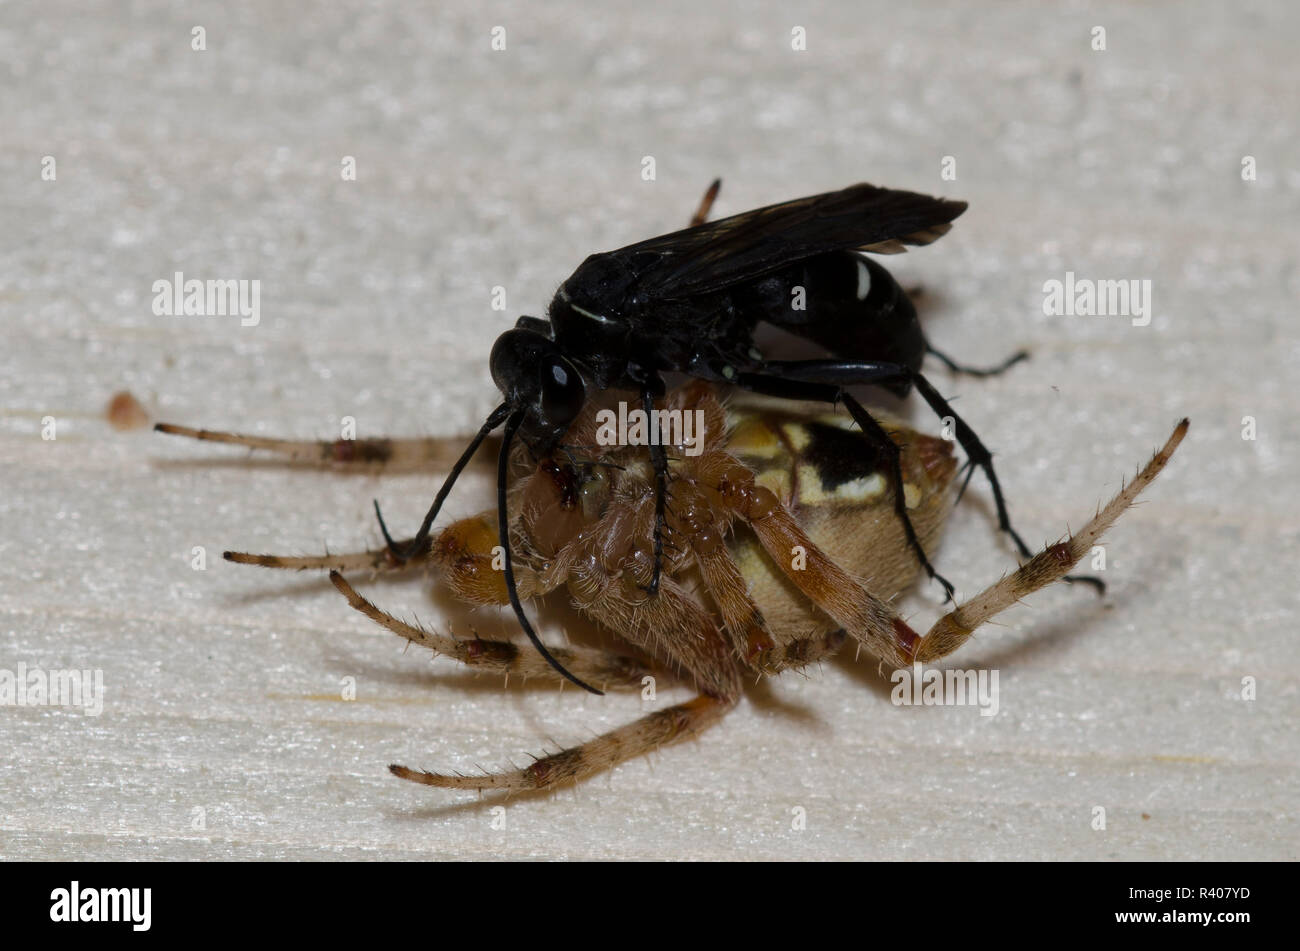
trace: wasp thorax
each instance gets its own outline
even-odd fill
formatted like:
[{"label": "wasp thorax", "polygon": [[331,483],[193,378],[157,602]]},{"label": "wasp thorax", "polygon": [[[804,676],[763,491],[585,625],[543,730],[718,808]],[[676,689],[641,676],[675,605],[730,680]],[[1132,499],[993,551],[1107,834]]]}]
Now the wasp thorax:
[{"label": "wasp thorax", "polygon": [[549,314],[556,343],[566,353],[582,360],[594,368],[596,386],[601,389],[611,386],[623,376],[632,353],[631,329],[625,321],[583,306],[566,298],[563,288],[550,307]]}]

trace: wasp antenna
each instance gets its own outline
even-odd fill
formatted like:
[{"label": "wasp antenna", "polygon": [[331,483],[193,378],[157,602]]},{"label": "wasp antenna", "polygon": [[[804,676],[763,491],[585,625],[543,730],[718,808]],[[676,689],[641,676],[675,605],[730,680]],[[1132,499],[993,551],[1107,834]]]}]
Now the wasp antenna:
[{"label": "wasp antenna", "polygon": [[399,548],[388,532],[376,501],[375,510],[390,553],[401,562],[405,562],[420,552],[427,541],[433,523],[457,479],[488,435],[505,421],[510,413],[509,403],[502,403],[491,413],[455,464],[442,485],[425,517],[415,538],[404,547]]},{"label": "wasp antenna", "polygon": [[511,554],[507,500],[507,481],[509,465],[509,454],[514,435],[524,417],[524,410],[517,410],[506,420],[498,463],[498,483],[497,488],[499,541],[504,555],[504,571],[509,602],[523,630],[543,658],[561,675],[579,687],[595,695],[603,696],[603,692],[587,684],[564,668],[550,653],[532,628],[518,595]]}]

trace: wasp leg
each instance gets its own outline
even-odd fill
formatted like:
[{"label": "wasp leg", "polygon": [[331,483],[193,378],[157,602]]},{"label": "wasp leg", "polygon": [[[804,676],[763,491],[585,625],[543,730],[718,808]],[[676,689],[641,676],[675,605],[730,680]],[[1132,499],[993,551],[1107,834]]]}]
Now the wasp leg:
[{"label": "wasp leg", "polygon": [[[782,375],[769,376],[753,373],[740,373],[736,379],[737,385],[760,394],[783,398],[836,403],[843,401],[861,430],[866,442],[887,461],[896,514],[903,526],[908,543],[929,577],[941,585],[949,601],[955,592],[952,584],[935,570],[923,547],[907,512],[901,465],[901,452],[897,445],[861,404],[837,384],[790,378]],[[764,368],[799,368],[803,362],[766,364]],[[824,361],[807,361],[816,365]]]},{"label": "wasp leg", "polygon": [[[763,374],[740,374],[741,380],[753,377],[827,386],[907,384],[914,387],[938,417],[952,421],[955,436],[972,464],[982,470],[989,482],[993,495],[1000,529],[1012,539],[1021,557],[1028,559],[1034,554],[1012,526],[1004,496],[992,464],[992,455],[974,432],[922,374],[905,366],[886,362],[863,361],[808,360],[804,361],[772,361],[763,365]],[[1086,576],[1068,576],[1067,581],[1088,583],[1103,591],[1105,586],[1099,579]],[[862,423],[854,409],[856,402],[845,393],[843,399],[856,421]]]},{"label": "wasp leg", "polygon": [[952,372],[975,377],[990,377],[1000,375],[1014,365],[1029,358],[1029,353],[1025,350],[1018,351],[1001,363],[992,367],[980,368],[959,364],[946,355],[927,343],[926,348],[927,352],[945,365]]},{"label": "wasp leg", "polygon": [[[380,609],[358,593],[338,571],[331,571],[330,580],[353,608],[399,637],[454,659],[472,668],[526,677],[544,677],[563,682],[564,678],[540,654],[509,641],[484,640],[480,638],[462,639],[436,633],[405,622]],[[643,678],[650,675],[650,670],[635,658],[610,652],[579,647],[549,648],[555,658],[579,676],[607,687],[640,689]]]},{"label": "wasp leg", "polygon": [[[925,341],[925,351],[940,361],[952,372],[977,377],[989,377],[999,375],[1014,365],[1029,358],[1029,352],[1025,350],[1017,351],[1001,363],[993,367],[985,368],[972,367],[958,363],[932,346],[929,342]],[[904,289],[907,298],[914,304],[926,295],[922,285],[914,285]]]},{"label": "wasp leg", "polygon": [[380,465],[393,468],[444,467],[453,464],[463,449],[463,438],[403,438],[347,439],[314,441],[271,438],[235,433],[194,428],[159,422],[154,426],[155,431],[202,441],[223,443],[272,452],[294,462],[328,464]]},{"label": "wasp leg", "polygon": [[[749,483],[718,486],[721,499],[752,529],[764,549],[788,579],[869,652],[896,667],[941,659],[964,643],[975,629],[1028,594],[1060,579],[1091,550],[1093,545],[1161,471],[1187,432],[1189,423],[1183,419],[1160,450],[1129,485],[1123,488],[1080,532],[1032,557],[1025,565],[939,619],[923,637],[910,627],[891,604],[873,595],[807,537],[795,519],[766,488]],[[807,552],[804,570],[795,570],[786,556],[797,544]],[[815,643],[794,648],[792,666],[798,666],[801,650],[811,655],[818,648]],[[821,646],[827,653],[836,646],[830,639]],[[780,663],[780,655],[774,654],[771,661]]]},{"label": "wasp leg", "polygon": [[659,710],[583,744],[538,759],[530,766],[505,772],[474,776],[425,772],[398,765],[389,766],[390,771],[399,778],[437,787],[464,789],[526,791],[548,788],[565,781],[577,781],[626,761],[646,754],[663,745],[696,735],[722,718],[736,703],[737,696],[719,697],[702,694],[689,701]]},{"label": "wasp leg", "polygon": [[915,646],[915,660],[922,662],[933,662],[951,653],[965,643],[975,629],[1028,594],[1064,577],[1066,572],[1083,558],[1103,534],[1162,470],[1184,437],[1189,427],[1189,421],[1183,418],[1163,446],[1131,482],[1127,485],[1078,532],[1040,552],[1019,568],[941,618]]},{"label": "wasp leg", "polygon": [[704,224],[707,220],[721,187],[721,179],[717,178],[710,185],[706,191],[696,211],[692,217],[689,226],[694,227]]}]

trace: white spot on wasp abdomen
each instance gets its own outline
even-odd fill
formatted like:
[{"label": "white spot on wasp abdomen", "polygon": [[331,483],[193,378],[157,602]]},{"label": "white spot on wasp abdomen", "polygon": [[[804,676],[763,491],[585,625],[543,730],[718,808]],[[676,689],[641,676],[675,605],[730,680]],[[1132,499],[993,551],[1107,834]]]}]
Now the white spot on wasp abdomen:
[{"label": "white spot on wasp abdomen", "polygon": [[871,288],[871,276],[867,263],[860,258],[857,262],[858,275],[856,296],[859,301],[866,299],[870,292]]}]

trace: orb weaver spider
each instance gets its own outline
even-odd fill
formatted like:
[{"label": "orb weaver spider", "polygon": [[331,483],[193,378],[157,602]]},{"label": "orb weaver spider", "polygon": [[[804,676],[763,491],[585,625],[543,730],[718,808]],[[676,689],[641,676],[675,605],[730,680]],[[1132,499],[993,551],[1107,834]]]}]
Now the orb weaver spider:
[{"label": "orb weaver spider", "polygon": [[[885,455],[865,452],[844,418],[770,402],[723,404],[710,383],[694,382],[668,392],[656,410],[699,413],[704,425],[698,444],[664,443],[670,473],[659,590],[648,591],[655,564],[656,474],[641,446],[604,443],[601,418],[619,395],[610,391],[583,409],[556,450],[536,460],[519,444],[500,461],[508,481],[509,529],[518,597],[537,598],[565,589],[578,611],[628,644],[627,652],[576,646],[547,648],[554,659],[583,679],[607,689],[641,689],[645,677],[667,674],[696,688],[695,698],[657,710],[581,745],[535,759],[530,766],[484,775],[427,772],[393,764],[389,769],[400,778],[432,786],[481,790],[536,790],[576,781],[701,731],[718,722],[741,698],[746,677],[798,669],[831,655],[849,642],[894,668],[937,661],[961,647],[978,627],[1030,593],[1064,577],[1161,471],[1189,429],[1185,418],[1142,470],[1077,532],[1045,548],[1014,571],[944,615],[923,635],[912,629],[891,602],[920,572],[898,519]],[[399,620],[357,592],[344,574],[428,566],[465,602],[502,606],[509,604],[499,536],[499,507],[448,525],[398,559],[389,545],[347,554],[301,557],[225,552],[229,561],[282,569],[325,570],[352,607],[397,636],[477,670],[565,682],[561,672],[541,654],[513,641],[458,638]],[[884,430],[899,449],[905,505],[923,545],[935,545],[953,503],[956,468],[951,442],[885,421]],[[444,440],[284,441],[158,424],[161,432],[279,452],[295,459],[348,464],[445,457]]]}]

